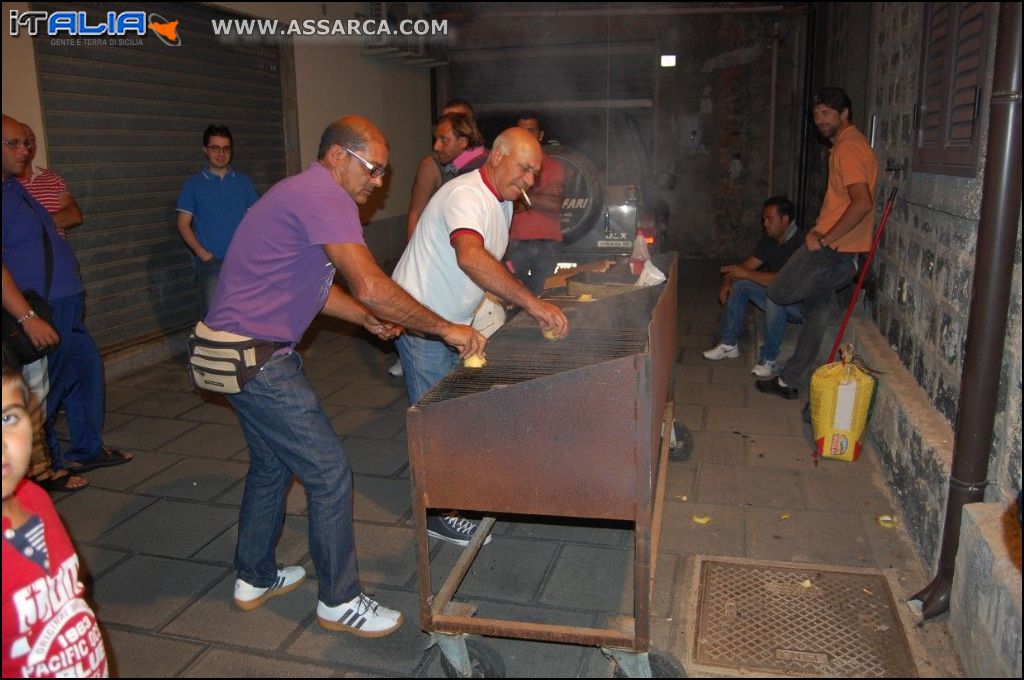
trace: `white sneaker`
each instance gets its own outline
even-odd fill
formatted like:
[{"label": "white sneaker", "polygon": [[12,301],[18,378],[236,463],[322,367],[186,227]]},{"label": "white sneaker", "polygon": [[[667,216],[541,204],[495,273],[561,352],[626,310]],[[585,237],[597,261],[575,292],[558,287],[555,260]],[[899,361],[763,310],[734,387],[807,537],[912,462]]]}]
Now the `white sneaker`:
[{"label": "white sneaker", "polygon": [[704,358],[709,360],[716,361],[726,358],[734,359],[740,357],[740,351],[736,345],[719,344],[713,348],[703,352]]},{"label": "white sneaker", "polygon": [[296,589],[306,579],[306,571],[300,566],[292,566],[277,570],[277,579],[274,584],[268,587],[257,587],[250,584],[241,579],[236,579],[234,590],[234,602],[237,607],[245,611],[250,611],[260,606],[270,598],[288,593]]},{"label": "white sneaker", "polygon": [[754,366],[751,372],[751,374],[760,378],[769,378],[775,375],[776,371],[776,361],[772,360],[763,360]]},{"label": "white sneaker", "polygon": [[404,377],[404,372],[400,360],[397,360],[388,370],[389,374],[396,377]]},{"label": "white sneaker", "polygon": [[322,601],[318,602],[317,615],[319,625],[328,630],[346,632],[363,638],[377,638],[386,636],[397,630],[405,622],[401,613],[384,607],[369,597],[364,592],[350,601],[334,607],[327,606]]}]

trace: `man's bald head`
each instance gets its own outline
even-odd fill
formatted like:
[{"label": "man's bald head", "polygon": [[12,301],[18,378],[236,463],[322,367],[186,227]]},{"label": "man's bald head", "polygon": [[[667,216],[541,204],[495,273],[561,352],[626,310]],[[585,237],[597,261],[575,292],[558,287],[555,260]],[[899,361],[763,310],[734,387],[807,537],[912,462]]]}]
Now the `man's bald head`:
[{"label": "man's bald head", "polygon": [[487,175],[497,193],[505,200],[514,200],[533,185],[539,172],[543,156],[538,140],[524,129],[514,127],[505,130],[496,138],[486,164]]},{"label": "man's bald head", "polygon": [[537,154],[541,154],[540,145],[536,138],[524,129],[517,127],[505,129],[495,140],[493,146],[493,151],[499,151],[504,154],[508,154],[517,149],[521,149],[530,151],[535,150]]},{"label": "man's bald head", "polygon": [[362,204],[366,202],[373,191],[383,185],[383,174],[388,162],[389,151],[386,139],[381,131],[367,118],[360,116],[346,116],[335,121],[323,132],[317,161],[330,172],[336,183],[350,195],[356,203]]},{"label": "man's bald head", "polygon": [[2,135],[3,139],[2,154],[2,165],[3,179],[6,180],[11,176],[21,175],[29,161],[30,151],[26,143],[27,139],[24,126],[12,117],[2,114]]},{"label": "man's bald head", "polygon": [[385,136],[370,120],[361,116],[352,115],[338,118],[326,128],[322,135],[318,153],[318,159],[323,160],[332,146],[336,145],[356,151],[365,150],[368,144],[373,142],[388,146]]}]

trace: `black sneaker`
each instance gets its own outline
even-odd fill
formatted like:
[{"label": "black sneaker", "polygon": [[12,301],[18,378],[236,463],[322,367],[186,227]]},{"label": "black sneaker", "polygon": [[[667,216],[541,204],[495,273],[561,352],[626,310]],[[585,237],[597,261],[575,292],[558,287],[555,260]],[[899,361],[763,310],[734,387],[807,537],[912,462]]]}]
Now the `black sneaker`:
[{"label": "black sneaker", "polygon": [[[477,528],[477,523],[454,514],[445,515],[428,515],[427,520],[427,532],[428,536],[449,542],[464,547],[468,545]],[[484,546],[491,542],[492,536],[488,535],[484,542]]]},{"label": "black sneaker", "polygon": [[799,395],[798,389],[795,387],[781,384],[781,380],[778,376],[769,380],[758,380],[754,382],[757,390],[763,393],[774,394],[786,399],[797,399]]}]

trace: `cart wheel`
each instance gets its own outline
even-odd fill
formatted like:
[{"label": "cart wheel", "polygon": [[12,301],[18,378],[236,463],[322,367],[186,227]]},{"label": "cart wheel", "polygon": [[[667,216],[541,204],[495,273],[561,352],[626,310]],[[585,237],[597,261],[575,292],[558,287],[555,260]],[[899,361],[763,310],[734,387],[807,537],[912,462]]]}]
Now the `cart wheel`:
[{"label": "cart wheel", "polygon": [[[652,648],[648,654],[648,658],[651,668],[651,678],[688,678],[685,670],[671,654]],[[618,678],[629,678],[616,662],[613,677]]]},{"label": "cart wheel", "polygon": [[[466,639],[466,645],[472,671],[470,678],[506,678],[506,670],[500,655],[490,647],[482,642],[472,639]],[[447,677],[452,678],[460,678],[467,677],[460,674],[443,653],[440,654],[442,667]]]},{"label": "cart wheel", "polygon": [[673,462],[685,462],[689,460],[692,454],[694,447],[694,439],[692,433],[685,425],[678,423],[673,423],[676,445],[669,450],[669,460]]}]

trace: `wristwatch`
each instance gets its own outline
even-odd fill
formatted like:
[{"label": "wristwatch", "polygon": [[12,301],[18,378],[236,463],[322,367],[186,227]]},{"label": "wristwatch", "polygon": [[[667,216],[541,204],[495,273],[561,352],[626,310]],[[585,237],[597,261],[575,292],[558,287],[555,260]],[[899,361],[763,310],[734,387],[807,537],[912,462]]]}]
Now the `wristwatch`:
[{"label": "wristwatch", "polygon": [[26,321],[37,316],[34,309],[30,309],[28,313],[17,319],[17,323],[20,325]]}]

